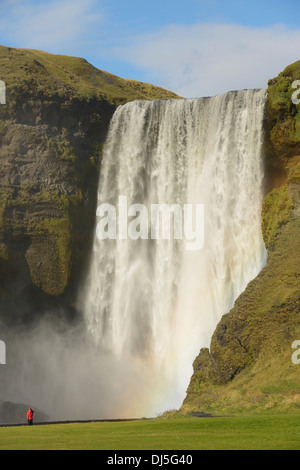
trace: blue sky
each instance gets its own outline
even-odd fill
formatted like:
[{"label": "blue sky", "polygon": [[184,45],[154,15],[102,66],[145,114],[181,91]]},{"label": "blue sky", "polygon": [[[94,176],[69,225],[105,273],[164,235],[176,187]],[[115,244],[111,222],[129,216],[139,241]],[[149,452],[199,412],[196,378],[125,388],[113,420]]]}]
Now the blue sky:
[{"label": "blue sky", "polygon": [[268,79],[274,77],[289,64],[300,59],[300,0],[253,0],[249,2],[234,0],[88,0],[0,0],[0,44],[8,46],[41,49],[53,53],[84,57],[97,67],[123,77],[152,83],[169,89],[187,98],[213,95],[235,89],[252,88],[266,88]]}]

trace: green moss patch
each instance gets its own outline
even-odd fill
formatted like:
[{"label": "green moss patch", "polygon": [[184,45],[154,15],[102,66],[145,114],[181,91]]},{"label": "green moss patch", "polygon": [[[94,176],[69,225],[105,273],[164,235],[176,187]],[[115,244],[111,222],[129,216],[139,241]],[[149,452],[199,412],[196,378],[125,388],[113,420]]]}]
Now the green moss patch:
[{"label": "green moss patch", "polygon": [[290,157],[296,154],[300,146],[300,104],[295,105],[292,101],[292,96],[295,91],[292,87],[293,82],[300,79],[300,61],[298,61],[288,67],[275,78],[270,80],[268,84],[267,117],[269,128],[269,136],[271,147],[279,157]]},{"label": "green moss patch", "polygon": [[262,228],[264,240],[268,250],[272,250],[276,241],[276,238],[281,226],[287,223],[292,217],[293,202],[289,195],[287,186],[276,188],[267,195],[264,201],[262,212],[262,217],[263,221]]}]

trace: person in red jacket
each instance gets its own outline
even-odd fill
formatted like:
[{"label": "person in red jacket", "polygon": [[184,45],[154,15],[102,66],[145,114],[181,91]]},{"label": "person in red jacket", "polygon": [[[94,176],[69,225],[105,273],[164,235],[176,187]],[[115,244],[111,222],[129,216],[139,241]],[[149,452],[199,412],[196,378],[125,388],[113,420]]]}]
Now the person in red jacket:
[{"label": "person in red jacket", "polygon": [[29,410],[27,412],[27,419],[28,425],[32,425],[33,423],[33,416],[34,412],[30,407]]}]

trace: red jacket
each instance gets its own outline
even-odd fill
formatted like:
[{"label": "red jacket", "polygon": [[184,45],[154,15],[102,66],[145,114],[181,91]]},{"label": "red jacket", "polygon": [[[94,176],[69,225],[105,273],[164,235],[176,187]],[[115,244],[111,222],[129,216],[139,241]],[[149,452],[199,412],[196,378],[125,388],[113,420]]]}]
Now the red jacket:
[{"label": "red jacket", "polygon": [[30,409],[29,409],[27,413],[27,420],[31,420],[33,419],[33,415],[34,411]]}]

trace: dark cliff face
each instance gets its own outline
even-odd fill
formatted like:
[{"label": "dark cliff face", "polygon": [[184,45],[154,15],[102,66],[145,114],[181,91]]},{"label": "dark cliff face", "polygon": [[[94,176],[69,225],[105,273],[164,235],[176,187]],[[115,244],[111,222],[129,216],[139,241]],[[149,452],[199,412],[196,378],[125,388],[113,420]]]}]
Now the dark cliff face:
[{"label": "dark cliff face", "polygon": [[72,307],[78,287],[86,268],[92,243],[97,197],[97,189],[102,150],[111,117],[118,105],[134,99],[176,98],[175,94],[153,86],[120,78],[97,69],[83,59],[52,55],[44,52],[0,47],[0,78],[6,84],[6,105],[0,103],[0,318],[14,324],[17,320],[26,321],[48,309],[69,312],[71,317],[76,314]]},{"label": "dark cliff face", "polygon": [[115,106],[104,101],[56,100],[43,101],[25,96],[19,97],[7,116],[5,107],[0,107],[0,120],[1,126],[0,141],[1,181],[0,185],[1,217],[0,233],[1,313],[11,318],[16,315],[25,317],[40,309],[45,304],[58,304],[68,297],[72,298],[85,267],[91,244],[96,206],[97,186],[102,147]]},{"label": "dark cliff face", "polygon": [[292,102],[293,82],[300,79],[300,61],[286,68],[277,78],[269,81],[266,115],[265,155],[266,169],[266,194],[262,209],[262,231],[268,254],[267,264],[236,301],[232,310],[222,317],[212,337],[210,349],[202,349],[194,364],[194,371],[182,409],[185,413],[196,410],[239,411],[263,409],[297,410],[300,405],[300,382],[299,367],[292,362],[293,342],[300,339],[300,208],[300,105]]}]

